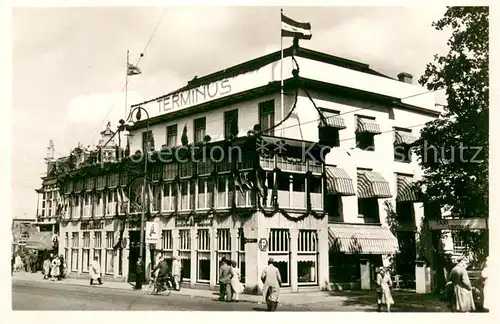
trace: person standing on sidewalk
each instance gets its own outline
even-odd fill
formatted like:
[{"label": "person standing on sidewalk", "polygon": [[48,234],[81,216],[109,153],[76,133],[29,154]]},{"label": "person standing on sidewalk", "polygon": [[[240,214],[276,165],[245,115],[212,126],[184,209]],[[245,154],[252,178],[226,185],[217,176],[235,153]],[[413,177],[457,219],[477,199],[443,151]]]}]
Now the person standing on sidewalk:
[{"label": "person standing on sidewalk", "polygon": [[390,273],[388,270],[381,267],[377,276],[377,287],[380,287],[378,291],[380,291],[379,295],[378,306],[380,312],[380,307],[381,303],[386,305],[387,309],[387,312],[390,312],[390,308],[394,301],[391,293],[392,281],[390,277]]},{"label": "person standing on sidewalk", "polygon": [[229,262],[225,257],[221,259],[221,264],[219,272],[219,281],[220,289],[219,300],[222,301],[231,301],[231,295],[232,291],[231,286],[232,269],[230,265],[229,266]]},{"label": "person standing on sidewalk", "polygon": [[101,270],[100,263],[97,256],[94,256],[94,260],[91,265],[90,274],[90,285],[93,285],[93,281],[96,280],[97,280],[99,285],[102,285],[101,274]]},{"label": "person standing on sidewalk", "polygon": [[454,298],[453,305],[453,310],[457,312],[470,312],[475,311],[475,306],[473,297],[472,288],[468,274],[466,269],[468,265],[468,259],[464,256],[455,267],[451,270],[450,275],[450,280],[453,286],[453,294]]},{"label": "person standing on sidewalk", "polygon": [[48,257],[44,260],[43,265],[43,269],[44,279],[48,279],[49,277],[51,265],[51,261]]},{"label": "person standing on sidewalk", "polygon": [[56,257],[52,260],[51,267],[51,272],[52,280],[60,280],[60,261],[58,257]]},{"label": "person standing on sidewalk", "polygon": [[489,311],[492,295],[491,288],[491,284],[490,284],[488,279],[489,275],[488,264],[488,257],[487,257],[485,262],[484,267],[481,273],[481,275],[484,281],[483,286],[483,308],[484,310]]},{"label": "person standing on sidewalk", "polygon": [[181,281],[182,265],[179,256],[176,256],[173,261],[172,264],[172,275],[174,282],[174,289],[178,291],[180,290]]},{"label": "person standing on sidewalk", "polygon": [[141,290],[142,288],[143,279],[144,271],[143,266],[144,268],[144,264],[141,257],[139,257],[137,262],[136,265],[136,281],[134,289],[137,290]]}]

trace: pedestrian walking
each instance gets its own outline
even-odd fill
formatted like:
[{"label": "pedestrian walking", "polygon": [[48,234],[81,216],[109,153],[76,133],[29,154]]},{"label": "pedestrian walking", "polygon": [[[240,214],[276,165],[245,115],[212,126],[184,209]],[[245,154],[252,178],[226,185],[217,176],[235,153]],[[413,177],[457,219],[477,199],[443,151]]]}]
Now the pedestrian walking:
[{"label": "pedestrian walking", "polygon": [[475,311],[475,307],[471,283],[466,269],[468,265],[468,259],[465,257],[463,257],[456,266],[452,269],[450,273],[450,277],[451,285],[453,285],[453,295],[454,299],[452,305],[452,311],[459,312],[470,312]]},{"label": "pedestrian walking", "polygon": [[380,267],[377,276],[377,285],[378,301],[377,299],[378,305],[378,311],[381,312],[381,305],[385,303],[388,312],[390,312],[391,305],[395,303],[394,302],[391,291],[392,282],[389,270],[384,268]]},{"label": "pedestrian walking", "polygon": [[484,281],[483,288],[483,308],[485,311],[489,311],[491,301],[492,293],[491,288],[491,284],[489,284],[489,278],[488,259],[489,259],[487,256],[484,267],[482,271],[481,275]]},{"label": "pedestrian walking", "polygon": [[144,264],[141,257],[139,257],[137,262],[136,265],[136,281],[134,289],[137,290],[141,290],[142,288],[143,279],[144,271],[143,266],[144,268]]},{"label": "pedestrian walking", "polygon": [[101,269],[99,260],[97,256],[94,256],[94,259],[91,265],[90,274],[90,285],[93,285],[93,281],[96,280],[97,280],[98,284],[101,285],[102,285],[101,273]]},{"label": "pedestrian walking", "polygon": [[61,279],[65,277],[65,262],[64,257],[62,254],[59,256],[60,264],[60,276],[59,276]]},{"label": "pedestrian walking", "polygon": [[182,262],[181,264],[181,262],[179,256],[176,256],[173,261],[172,264],[172,275],[174,282],[174,289],[178,291],[180,290],[181,286]]},{"label": "pedestrian walking", "polygon": [[22,260],[22,259],[19,253],[18,253],[15,258],[15,264],[14,271],[16,271],[16,272],[21,270],[23,265]]},{"label": "pedestrian walking", "polygon": [[48,279],[50,274],[51,262],[52,261],[48,258],[44,260],[43,265],[43,277],[44,279]]},{"label": "pedestrian walking", "polygon": [[244,288],[240,281],[241,279],[241,274],[240,270],[237,266],[237,262],[233,260],[232,262],[231,260],[232,268],[232,275],[230,283],[231,284],[232,292],[232,300],[236,302],[238,302],[239,298],[239,294],[243,292]]},{"label": "pedestrian walking", "polygon": [[279,299],[279,293],[282,282],[279,270],[274,266],[274,259],[270,258],[268,261],[268,265],[263,271],[261,275],[261,279],[264,285],[263,288],[263,294],[269,311],[275,311],[278,305]]},{"label": "pedestrian walking", "polygon": [[230,263],[226,258],[222,258],[221,263],[221,265],[219,271],[219,283],[220,287],[219,300],[222,301],[231,301],[232,290],[231,287],[232,267],[231,269]]}]

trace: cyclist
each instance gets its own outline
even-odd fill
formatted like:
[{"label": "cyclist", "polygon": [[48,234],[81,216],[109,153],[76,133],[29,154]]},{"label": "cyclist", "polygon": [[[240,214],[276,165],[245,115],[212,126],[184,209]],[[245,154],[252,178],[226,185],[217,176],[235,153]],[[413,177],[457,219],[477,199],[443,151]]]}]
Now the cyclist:
[{"label": "cyclist", "polygon": [[165,258],[161,258],[158,264],[154,267],[153,272],[154,274],[159,269],[158,274],[156,280],[156,287],[161,288],[159,287],[163,287],[163,284],[168,282],[170,272],[167,261],[166,262]]}]

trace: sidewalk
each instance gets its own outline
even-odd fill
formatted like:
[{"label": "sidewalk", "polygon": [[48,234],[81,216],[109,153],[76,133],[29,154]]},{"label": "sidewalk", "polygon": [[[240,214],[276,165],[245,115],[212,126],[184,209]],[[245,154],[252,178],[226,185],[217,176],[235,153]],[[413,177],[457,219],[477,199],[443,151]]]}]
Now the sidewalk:
[{"label": "sidewalk", "polygon": [[[311,306],[311,304],[320,303],[326,303],[331,304],[332,307],[344,305],[348,298],[341,296],[331,296],[329,292],[314,291],[316,292],[298,293],[284,293],[280,294],[280,304],[295,306]],[[211,290],[207,290],[186,288],[183,287],[180,291],[174,291],[172,294],[184,295],[192,297],[201,297],[214,299],[218,297],[218,293]],[[44,280],[42,273],[15,272],[12,277],[13,280],[17,280],[43,282],[51,282],[50,280]],[[102,286],[97,285],[94,287],[126,290],[132,290],[133,286],[129,283],[123,282],[110,282],[104,282]],[[53,282],[55,284],[59,284],[83,286],[88,286],[90,281],[83,279],[78,279],[68,278],[58,282]],[[263,301],[263,297],[259,295],[240,294],[240,301],[252,302],[261,304]],[[149,291],[147,286],[144,286],[143,290],[145,293]]]}]

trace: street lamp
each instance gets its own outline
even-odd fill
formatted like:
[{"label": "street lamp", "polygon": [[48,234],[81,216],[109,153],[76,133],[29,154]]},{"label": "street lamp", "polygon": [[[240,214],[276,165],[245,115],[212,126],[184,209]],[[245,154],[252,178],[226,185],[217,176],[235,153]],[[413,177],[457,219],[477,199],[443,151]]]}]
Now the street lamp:
[{"label": "street lamp", "polygon": [[[147,155],[149,148],[149,140],[150,142],[149,133],[149,115],[146,109],[139,106],[131,110],[131,111],[127,118],[127,123],[133,123],[132,119],[135,112],[135,119],[140,122],[141,118],[141,110],[146,114],[146,138],[147,138],[145,147],[142,149],[145,151],[143,155],[144,159],[144,172],[142,193],[141,202],[142,200],[140,231],[140,253],[139,255],[144,264],[144,257],[143,252],[145,244],[145,238],[144,233],[145,229],[144,222],[145,216],[146,200],[145,196],[147,181]],[[125,129],[125,122],[122,118],[119,122],[122,129]],[[142,281],[142,277],[138,279]]]}]

